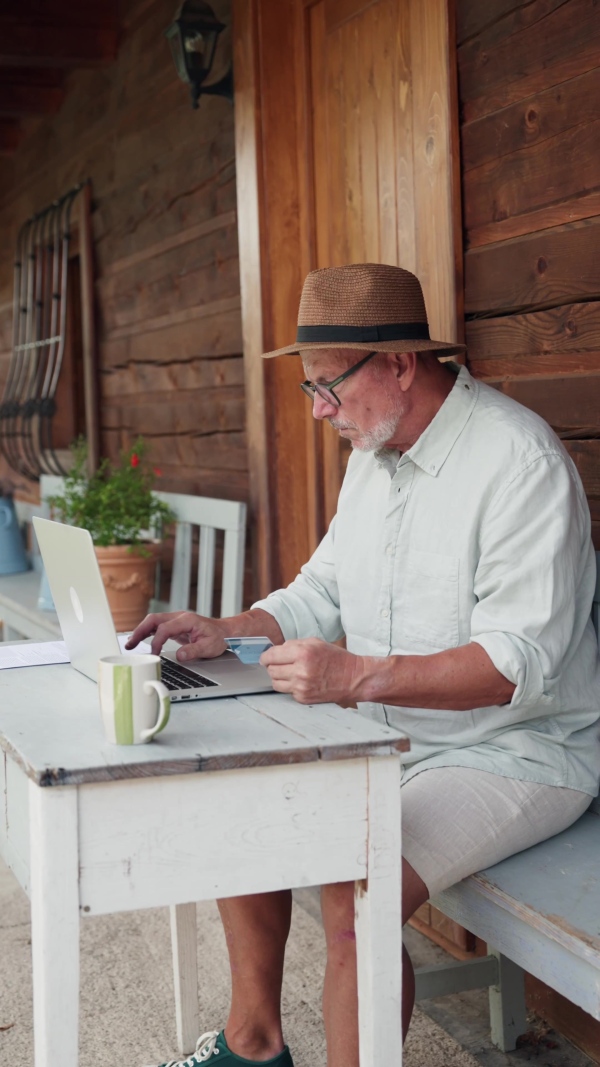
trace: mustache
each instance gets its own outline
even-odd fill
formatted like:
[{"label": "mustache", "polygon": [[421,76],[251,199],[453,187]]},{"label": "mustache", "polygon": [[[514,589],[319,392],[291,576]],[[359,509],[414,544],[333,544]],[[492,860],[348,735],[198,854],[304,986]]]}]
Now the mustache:
[{"label": "mustache", "polygon": [[353,429],[357,429],[357,425],[352,422],[344,422],[333,417],[328,419],[329,422],[332,427],[337,430]]}]

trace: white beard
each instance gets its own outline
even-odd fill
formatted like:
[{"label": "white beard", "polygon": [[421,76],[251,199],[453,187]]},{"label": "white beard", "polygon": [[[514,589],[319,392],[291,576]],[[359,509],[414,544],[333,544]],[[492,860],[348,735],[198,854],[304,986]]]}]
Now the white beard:
[{"label": "white beard", "polygon": [[[376,451],[383,447],[393,436],[397,428],[403,410],[397,410],[391,412],[386,416],[373,428],[364,432],[357,438],[351,441],[352,448],[367,452]],[[329,420],[332,427],[338,430],[348,429],[359,430],[355,423],[340,423],[334,418]]]}]

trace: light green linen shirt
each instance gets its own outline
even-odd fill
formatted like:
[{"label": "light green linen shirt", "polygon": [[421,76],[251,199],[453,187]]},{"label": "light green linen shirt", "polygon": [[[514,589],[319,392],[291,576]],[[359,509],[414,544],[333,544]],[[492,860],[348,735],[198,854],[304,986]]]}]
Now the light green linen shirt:
[{"label": "light green linen shirt", "polygon": [[478,641],[500,672],[517,686],[510,704],[465,711],[414,708],[370,703],[359,704],[360,713],[392,726],[411,740],[411,752],[405,756],[405,779],[429,767],[456,766],[472,767],[518,779],[573,788],[596,795],[600,776],[600,667],[597,640],[590,618],[596,571],[588,507],[578,473],[558,438],[540,417],[474,378],[462,367],[453,388],[435,418],[408,452],[352,453],[339,498],[337,514],[316,552],[291,584],[254,605],[274,615],[286,639],[316,636],[332,642],[345,634],[349,652],[384,657],[393,654],[424,655]]}]

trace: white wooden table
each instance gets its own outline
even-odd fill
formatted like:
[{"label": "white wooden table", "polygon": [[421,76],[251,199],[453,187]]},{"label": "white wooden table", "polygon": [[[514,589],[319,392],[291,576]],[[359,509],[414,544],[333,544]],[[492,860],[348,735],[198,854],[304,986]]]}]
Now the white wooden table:
[{"label": "white wooden table", "polygon": [[289,698],[273,694],[174,705],[169,726],[156,742],[145,746],[110,746],[102,734],[96,686],[67,665],[0,671],[0,853],[31,898],[36,1067],[75,1067],[78,1062],[79,917],[341,881],[355,881],[361,1066],[401,1062],[400,751],[406,744],[394,731],[330,704],[303,708]]}]

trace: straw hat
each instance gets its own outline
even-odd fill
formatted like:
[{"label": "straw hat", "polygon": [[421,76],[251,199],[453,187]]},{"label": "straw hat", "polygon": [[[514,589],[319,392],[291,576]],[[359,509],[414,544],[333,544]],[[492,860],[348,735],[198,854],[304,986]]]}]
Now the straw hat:
[{"label": "straw hat", "polygon": [[305,280],[299,308],[297,337],[295,343],[265,354],[263,358],[299,353],[306,349],[337,348],[390,352],[419,351],[437,351],[446,356],[463,352],[465,345],[431,340],[422,290],[418,277],[402,268],[381,264],[353,264],[311,271]]}]

